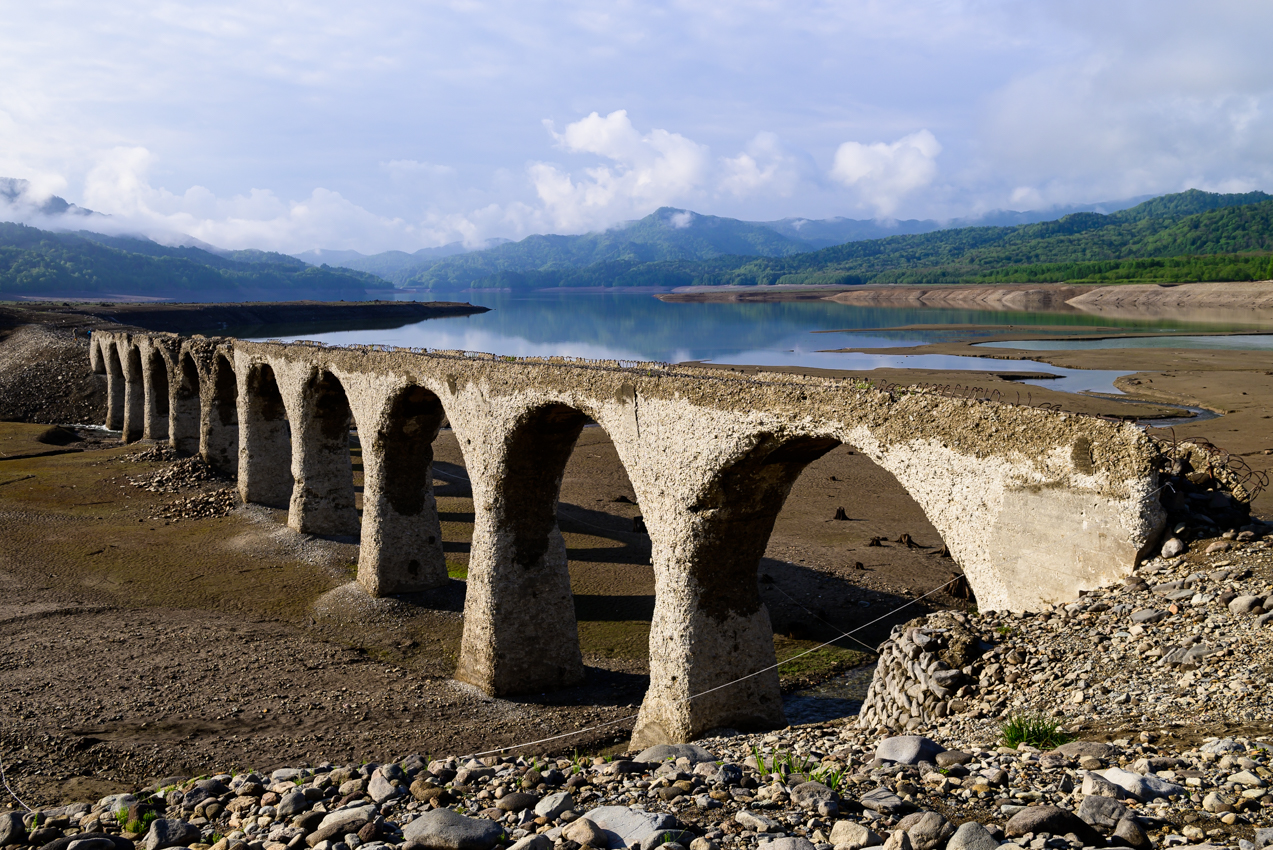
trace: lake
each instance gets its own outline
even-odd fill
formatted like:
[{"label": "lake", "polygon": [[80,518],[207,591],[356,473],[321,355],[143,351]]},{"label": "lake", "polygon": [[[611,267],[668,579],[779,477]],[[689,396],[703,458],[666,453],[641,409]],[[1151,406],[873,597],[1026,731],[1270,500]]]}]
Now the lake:
[{"label": "lake", "polygon": [[[1011,369],[1000,359],[970,357],[829,352],[836,348],[892,348],[1002,334],[1006,330],[1037,333],[1085,335],[1128,331],[1187,336],[1196,345],[1199,332],[1218,333],[1253,329],[1251,325],[1220,325],[1169,319],[1119,319],[1076,313],[1019,312],[916,307],[865,307],[826,301],[755,303],[720,302],[666,303],[647,293],[572,291],[518,292],[467,290],[428,296],[442,300],[464,300],[492,308],[488,313],[463,317],[433,319],[395,329],[338,331],[288,338],[316,340],[332,344],[381,344],[419,348],[471,350],[511,356],[555,356],[670,362],[703,361],[728,365],[797,366],[838,369],[914,368],[1001,371]],[[1036,384],[1063,391],[1117,392],[1112,381],[1125,372],[1066,369],[1042,363],[1029,363],[1028,370],[1060,376]],[[884,331],[908,325],[947,326]],[[1230,346],[1247,337],[1220,337]]]}]

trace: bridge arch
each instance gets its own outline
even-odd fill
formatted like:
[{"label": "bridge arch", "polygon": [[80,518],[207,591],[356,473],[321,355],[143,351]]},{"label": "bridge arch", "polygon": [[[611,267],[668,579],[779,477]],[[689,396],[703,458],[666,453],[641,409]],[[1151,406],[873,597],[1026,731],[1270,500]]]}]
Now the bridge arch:
[{"label": "bridge arch", "polygon": [[103,343],[104,355],[104,368],[107,378],[107,391],[108,399],[106,427],[111,430],[122,430],[124,426],[125,396],[125,377],[120,355],[120,344],[117,340]]},{"label": "bridge arch", "polygon": [[[773,626],[759,591],[758,570],[776,520],[795,482],[806,466],[842,444],[835,435],[761,432],[744,441],[745,450],[711,472],[680,514],[687,527],[678,530],[675,544],[655,545],[654,564],[658,589],[651,631],[650,684],[634,733],[634,747],[698,736],[722,725],[747,731],[785,725],[775,658]],[[733,682],[728,689],[712,690]]]},{"label": "bridge arch", "polygon": [[200,452],[206,462],[228,475],[236,476],[239,456],[238,411],[238,389],[235,371],[226,351],[218,350],[213,356],[209,387],[205,388],[207,399],[201,414]]},{"label": "bridge arch", "polygon": [[158,440],[168,440],[170,428],[170,377],[167,359],[158,344],[152,343],[144,364],[143,372],[145,383],[145,426],[144,435],[147,439]]},{"label": "bridge arch", "polygon": [[202,382],[198,366],[192,352],[183,348],[179,353],[170,400],[169,441],[172,447],[183,454],[194,455],[200,453],[202,406]]},{"label": "bridge arch", "polygon": [[243,376],[243,385],[239,397],[239,447],[238,488],[242,501],[278,508],[287,508],[291,501],[294,485],[292,470],[292,432],[285,403],[272,366],[265,362],[241,362],[239,371]]},{"label": "bridge arch", "polygon": [[328,368],[317,368],[311,372],[302,389],[297,412],[292,417],[292,473],[295,483],[289,505],[288,526],[303,533],[343,537],[358,536],[360,531],[350,450],[351,429],[355,423],[348,396],[340,379]]},{"label": "bridge arch", "polygon": [[503,440],[491,441],[499,456],[487,459],[484,487],[474,486],[475,521],[465,606],[464,631],[456,677],[494,694],[513,694],[570,687],[582,681],[584,676],[565,542],[558,524],[558,502],[564,469],[590,414],[570,404],[554,400],[525,408],[510,422]]},{"label": "bridge arch", "polygon": [[139,347],[134,341],[124,345],[123,365],[124,373],[124,410],[122,428],[122,440],[126,443],[134,442],[142,438],[145,432],[145,391],[141,353]]},{"label": "bridge arch", "polygon": [[433,488],[433,444],[447,416],[439,396],[419,383],[412,382],[392,390],[370,434],[361,432],[364,488],[358,581],[373,596],[424,590],[447,583],[448,577],[441,530]]}]

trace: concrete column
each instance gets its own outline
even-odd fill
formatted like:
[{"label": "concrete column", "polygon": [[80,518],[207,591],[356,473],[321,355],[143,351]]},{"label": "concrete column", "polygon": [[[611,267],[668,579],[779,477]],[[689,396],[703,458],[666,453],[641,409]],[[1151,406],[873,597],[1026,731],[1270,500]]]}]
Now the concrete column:
[{"label": "concrete column", "polygon": [[238,488],[242,501],[281,508],[288,507],[293,490],[291,432],[284,403],[271,366],[263,363],[252,363],[241,355],[237,364],[238,382],[239,438]]},{"label": "concrete column", "polygon": [[[777,515],[801,469],[839,443],[831,438],[803,437],[785,441],[766,435],[743,457],[727,466],[689,500],[643,506],[651,535],[656,576],[656,603],[650,637],[650,685],[633,732],[632,747],[643,748],[657,743],[686,742],[722,726],[747,731],[785,726],[770,618],[760,598],[757,572]],[[675,481],[674,474],[664,474],[667,481]]]},{"label": "concrete column", "polygon": [[126,443],[134,442],[142,438],[145,432],[145,390],[140,352],[136,343],[130,343],[125,347],[124,362],[124,406],[122,428],[122,441]]},{"label": "concrete column", "polygon": [[169,443],[176,451],[191,455],[200,453],[202,404],[199,372],[193,356],[188,351],[180,351],[172,384],[169,407]]},{"label": "concrete column", "polygon": [[337,536],[355,536],[359,534],[359,519],[355,505],[350,448],[351,410],[342,385],[334,375],[325,371],[316,374],[307,382],[295,408],[297,412],[292,418],[292,472],[295,482],[289,505],[289,527],[304,533]]},{"label": "concrete column", "polygon": [[393,395],[374,434],[365,436],[362,446],[364,485],[362,531],[357,579],[371,596],[420,591],[447,583],[448,576],[432,482],[433,444],[445,415],[438,397],[422,386],[408,386]]},{"label": "concrete column", "polygon": [[205,401],[201,414],[200,453],[206,462],[226,475],[237,476],[239,450],[237,395],[237,380],[231,364],[223,352],[215,355],[209,385],[203,388]]},{"label": "concrete column", "polygon": [[145,394],[144,437],[152,440],[163,441],[168,439],[170,411],[169,401],[171,385],[167,361],[155,342],[151,342],[146,348],[142,366]]},{"label": "concrete column", "polygon": [[527,411],[511,423],[472,419],[460,424],[454,416],[451,421],[465,441],[480,444],[465,452],[473,488],[475,522],[470,559],[461,651],[455,677],[495,695],[554,690],[579,683],[584,676],[564,541],[556,522],[558,495],[565,464],[586,419],[573,408],[553,404]]},{"label": "concrete column", "polygon": [[125,397],[125,379],[119,353],[118,343],[112,340],[104,344],[105,351],[104,355],[107,381],[107,416],[105,426],[111,430],[122,430],[124,423]]}]

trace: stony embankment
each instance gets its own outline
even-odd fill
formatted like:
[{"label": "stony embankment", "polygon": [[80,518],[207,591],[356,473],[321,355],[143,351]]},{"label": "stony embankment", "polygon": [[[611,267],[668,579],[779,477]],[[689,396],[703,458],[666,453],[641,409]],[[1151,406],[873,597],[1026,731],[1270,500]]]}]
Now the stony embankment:
[{"label": "stony embankment", "polygon": [[[755,735],[736,735],[647,751],[628,758],[490,756],[433,759],[412,755],[384,765],[319,766],[165,780],[139,792],[30,814],[0,815],[0,847],[37,846],[49,850],[159,850],[178,846],[204,850],[393,850],[397,848],[560,850],[620,848],[815,850],[1078,850],[1085,847],[1235,847],[1246,850],[1273,845],[1273,738],[1273,696],[1267,686],[1273,655],[1273,557],[1258,524],[1248,540],[1194,541],[1197,552],[1149,561],[1121,587],[1086,594],[1076,602],[1034,615],[936,613],[893,630],[864,716]],[[1069,743],[1050,748],[1005,745],[1004,736],[1025,720]],[[888,726],[924,734],[896,735]],[[910,684],[890,688],[895,675]]]}]

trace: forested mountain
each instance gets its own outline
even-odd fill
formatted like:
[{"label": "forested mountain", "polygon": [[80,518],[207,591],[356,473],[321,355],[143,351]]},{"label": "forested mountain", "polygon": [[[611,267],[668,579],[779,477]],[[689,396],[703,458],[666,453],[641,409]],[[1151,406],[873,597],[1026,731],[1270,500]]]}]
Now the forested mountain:
[{"label": "forested mountain", "polygon": [[1192,191],[1160,197],[1109,215],[1083,211],[1058,220],[1012,227],[972,227],[846,243],[816,251],[784,256],[722,256],[703,261],[677,259],[643,262],[620,258],[575,269],[503,270],[474,282],[478,285],[511,287],[741,285],[797,284],[846,285],[869,283],[1018,282],[1126,280],[1180,281],[1269,278],[1273,243],[1273,197],[1261,192],[1227,195]]},{"label": "forested mountain", "polygon": [[407,285],[439,289],[468,287],[474,282],[502,272],[544,271],[578,268],[600,263],[620,262],[633,264],[675,260],[699,260],[728,255],[769,256],[786,256],[808,251],[811,246],[761,225],[665,207],[642,219],[611,230],[574,236],[552,235],[534,235],[520,241],[443,259],[416,273],[404,281]]},{"label": "forested mountain", "polygon": [[254,300],[352,300],[365,298],[368,286],[384,286],[384,281],[365,273],[327,267],[313,268],[294,258],[257,251],[233,251],[220,254],[193,247],[167,247],[146,239],[104,236],[99,234],[50,232],[15,223],[0,223],[0,297],[27,295],[58,297],[93,295],[155,296],[183,300],[233,301]]},{"label": "forested mountain", "polygon": [[403,284],[415,274],[448,257],[476,250],[483,250],[509,243],[508,239],[492,238],[476,248],[469,247],[460,241],[441,246],[421,249],[411,253],[394,250],[368,255],[352,250],[336,250],[324,249],[312,250],[293,255],[297,259],[313,265],[326,264],[371,273],[394,283]]}]

